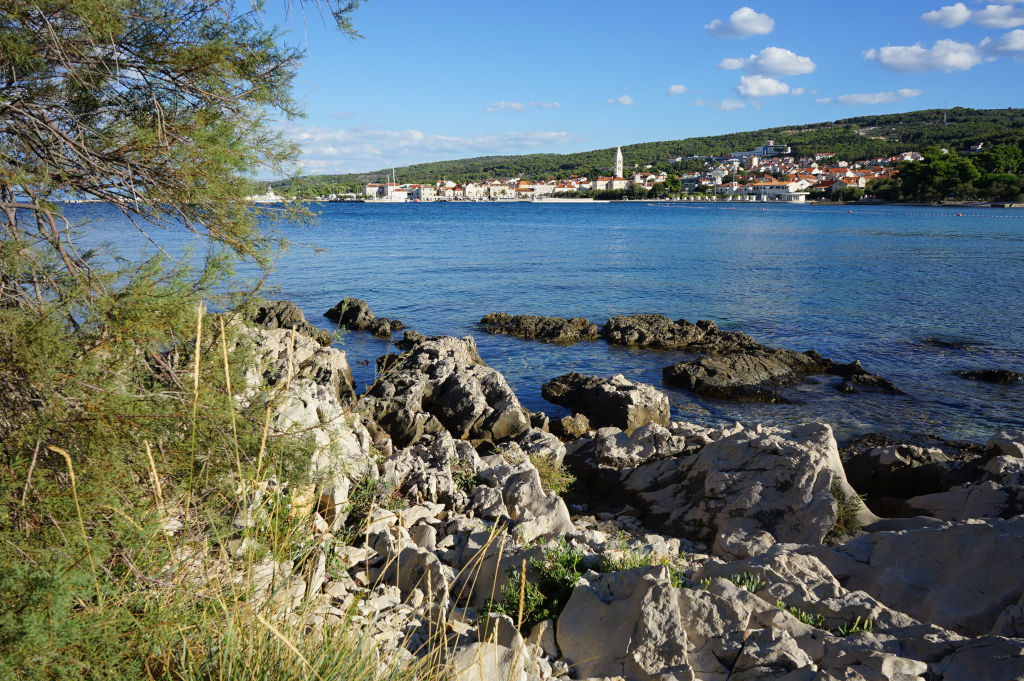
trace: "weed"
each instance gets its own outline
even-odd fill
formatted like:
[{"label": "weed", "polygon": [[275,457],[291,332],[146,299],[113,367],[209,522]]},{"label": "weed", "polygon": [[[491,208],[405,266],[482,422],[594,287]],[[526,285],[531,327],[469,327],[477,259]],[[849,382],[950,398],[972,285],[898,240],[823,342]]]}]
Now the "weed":
[{"label": "weed", "polygon": [[776,607],[793,615],[803,623],[838,636],[846,636],[860,632],[873,632],[873,620],[857,616],[852,620],[835,627],[829,627],[824,616],[818,612],[813,614],[779,600],[776,604]]},{"label": "weed", "polygon": [[730,575],[728,579],[738,587],[746,590],[751,593],[755,593],[767,586],[766,582],[759,579],[749,572]]},{"label": "weed", "polygon": [[539,575],[536,584],[522,581],[522,571],[509,569],[509,581],[501,590],[503,599],[499,602],[489,601],[484,605],[484,611],[505,614],[517,622],[522,612],[521,632],[527,632],[538,623],[547,619],[556,619],[561,613],[581,575],[580,566],[584,554],[562,538],[555,546],[544,551],[543,559],[530,559],[530,567]]},{"label": "weed", "polygon": [[847,494],[837,480],[830,487],[830,492],[835,499],[837,506],[835,522],[824,538],[825,543],[833,543],[855,535],[861,530],[862,526],[859,515],[863,505],[864,496]]},{"label": "weed", "polygon": [[464,460],[456,456],[452,456],[449,461],[452,477],[457,489],[470,493],[477,485],[481,484],[481,480],[474,469],[471,461]]},{"label": "weed", "polygon": [[561,496],[566,493],[575,482],[576,478],[570,474],[564,465],[547,456],[541,455],[537,456],[530,456],[530,460],[537,470],[543,487]]}]

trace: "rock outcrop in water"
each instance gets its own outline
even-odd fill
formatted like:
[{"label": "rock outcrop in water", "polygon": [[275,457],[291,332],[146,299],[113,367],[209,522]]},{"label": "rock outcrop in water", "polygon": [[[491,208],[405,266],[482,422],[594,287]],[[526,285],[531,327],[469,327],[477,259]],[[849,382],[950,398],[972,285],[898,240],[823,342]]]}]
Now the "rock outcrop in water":
[{"label": "rock outcrop in water", "polygon": [[568,319],[559,317],[524,315],[509,315],[505,313],[490,313],[479,321],[486,332],[492,334],[503,334],[517,337],[567,345],[582,341],[595,341],[599,337],[598,326],[581,317]]},{"label": "rock outcrop in water", "polygon": [[652,386],[630,381],[620,374],[606,379],[572,372],[558,377],[542,385],[542,395],[546,400],[567,408],[586,417],[591,427],[615,426],[629,432],[649,422],[668,425],[670,413],[668,397]]},{"label": "rock outcrop in water", "polygon": [[1021,382],[1024,377],[1019,373],[1006,369],[982,369],[980,370],[965,370],[954,372],[960,377],[968,380],[979,381],[996,384],[1007,385],[1014,383]]},{"label": "rock outcrop in water", "polygon": [[[269,615],[294,618],[309,631],[329,635],[347,622],[367,627],[379,651],[400,650],[445,664],[452,675],[537,681],[607,678],[745,680],[773,678],[813,681],[957,681],[1024,679],[1024,522],[1020,507],[989,505],[987,493],[966,492],[954,521],[935,518],[878,519],[859,502],[860,485],[899,486],[885,477],[909,469],[934,468],[914,492],[986,488],[1020,500],[1024,470],[1024,432],[1010,429],[996,433],[985,447],[956,451],[943,444],[868,442],[841,457],[830,427],[818,423],[786,429],[634,421],[631,434],[606,426],[566,445],[534,427],[501,375],[481,362],[472,339],[411,337],[406,355],[380,364],[392,367],[369,395],[352,405],[344,353],[300,337],[295,349],[296,371],[283,364],[289,331],[252,329],[244,339],[256,356],[242,399],[262,399],[268,388],[281,394],[270,406],[274,435],[301,427],[314,441],[316,485],[289,493],[297,531],[309,533],[302,562],[266,560],[258,565],[253,597]],[[515,618],[489,610],[488,602],[510,595],[509,612],[517,610],[521,574],[551,608],[546,619],[517,630]],[[563,459],[579,477],[576,513],[546,487],[542,469]],[[948,498],[926,506],[919,493],[915,513],[942,513],[960,503]],[[215,569],[229,572],[236,553],[229,543]],[[237,526],[252,526],[257,502],[233,519]],[[381,503],[366,504],[365,490],[377,490]],[[344,530],[352,544],[334,540]]]},{"label": "rock outcrop in water", "polygon": [[842,377],[844,381],[839,387],[844,392],[857,392],[857,386],[867,387],[894,394],[903,394],[890,381],[866,371],[857,360],[844,365],[823,357],[814,351],[800,352],[766,346],[755,341],[748,334],[720,330],[713,321],[703,320],[694,324],[682,319],[673,321],[663,315],[642,314],[612,317],[602,330],[602,335],[609,343],[633,347],[694,352],[701,356],[663,368],[663,377],[666,383],[688,389],[699,395],[712,398],[744,401],[773,402],[786,401],[777,392],[779,388],[793,385],[814,374],[829,374]]},{"label": "rock outcrop in water", "polygon": [[311,337],[323,346],[331,345],[331,333],[325,330],[317,328],[308,322],[296,304],[290,301],[272,300],[263,300],[258,304],[256,312],[252,318],[255,323],[267,329],[295,329],[297,333]]},{"label": "rock outcrop in water", "polygon": [[376,317],[365,300],[350,297],[344,299],[324,313],[325,317],[336,323],[341,327],[352,330],[369,330],[376,336],[384,338],[389,337],[393,332],[404,329],[404,325],[398,320],[392,320]]}]

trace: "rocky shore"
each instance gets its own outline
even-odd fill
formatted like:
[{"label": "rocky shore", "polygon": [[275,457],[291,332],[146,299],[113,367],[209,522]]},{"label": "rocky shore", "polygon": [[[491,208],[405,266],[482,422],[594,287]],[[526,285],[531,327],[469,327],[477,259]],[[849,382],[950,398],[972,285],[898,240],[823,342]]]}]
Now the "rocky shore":
[{"label": "rocky shore", "polygon": [[[312,435],[313,479],[307,489],[291,491],[294,514],[308,519],[313,552],[301,562],[261,564],[263,596],[274,600],[282,617],[299,617],[309,630],[325,634],[349,621],[367,626],[382,650],[400,648],[409,659],[429,655],[449,665],[451,679],[620,679],[948,681],[1024,679],[1024,430],[1002,430],[983,445],[862,438],[840,449],[829,425],[813,423],[789,430],[741,424],[712,428],[669,419],[667,398],[654,387],[615,377],[561,376],[545,385],[545,398],[569,407],[575,415],[556,423],[523,408],[502,375],[482,361],[473,338],[407,336],[403,354],[380,359],[381,376],[365,395],[356,396],[344,352],[283,328],[281,315],[266,315],[262,326],[245,327],[238,342],[250,345],[256,357],[243,400],[288,381],[270,424],[274,432],[304,431]],[[837,364],[813,354],[767,348],[707,323],[651,319],[614,318],[600,334],[611,343],[682,347],[702,354],[693,367],[713,376],[709,360],[731,355],[756,357],[763,380],[735,384],[760,389],[810,373],[837,373],[855,385],[891,390],[895,387],[855,366]],[[553,482],[553,469],[576,477],[567,489]],[[243,507],[233,522],[243,527],[249,520]],[[295,371],[284,365],[292,342]]]}]

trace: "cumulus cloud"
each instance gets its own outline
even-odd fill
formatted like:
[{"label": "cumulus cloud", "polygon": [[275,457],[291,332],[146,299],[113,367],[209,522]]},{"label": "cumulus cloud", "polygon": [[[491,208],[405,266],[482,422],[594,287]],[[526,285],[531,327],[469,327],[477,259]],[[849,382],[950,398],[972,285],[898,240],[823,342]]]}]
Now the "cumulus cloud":
[{"label": "cumulus cloud", "polygon": [[785,83],[775,79],[759,75],[745,75],[741,77],[735,91],[742,96],[752,98],[768,97],[780,95],[788,93],[790,90],[789,86]]},{"label": "cumulus cloud", "polygon": [[547,109],[552,109],[561,107],[559,102],[535,101],[531,101],[530,104],[531,107]]},{"label": "cumulus cloud", "polygon": [[490,113],[504,111],[523,111],[525,107],[523,103],[519,102],[496,101],[491,103],[488,107],[484,109],[484,112]]},{"label": "cumulus cloud", "polygon": [[666,91],[666,94],[671,95],[679,95],[685,93],[687,90],[686,86],[681,84],[674,84],[670,85]]},{"label": "cumulus cloud", "polygon": [[979,47],[982,51],[988,54],[1000,56],[1016,56],[1020,53],[1024,52],[1024,29],[1016,29],[995,40],[987,37],[980,42]]},{"label": "cumulus cloud", "polygon": [[629,95],[622,95],[616,98],[612,98],[606,99],[607,103],[615,103],[627,106],[631,106],[634,102],[633,98]]},{"label": "cumulus cloud", "polygon": [[971,19],[975,24],[988,28],[1012,28],[1024,25],[1024,10],[1009,4],[989,4],[984,8],[973,13]]},{"label": "cumulus cloud", "polygon": [[962,43],[947,39],[937,41],[930,49],[917,44],[910,46],[889,46],[865,51],[864,55],[867,59],[875,61],[888,70],[896,72],[942,71],[969,70],[982,62],[982,57],[977,47],[968,43]]},{"label": "cumulus cloud", "polygon": [[692,102],[692,105],[698,107],[707,107],[716,108],[722,111],[731,111],[744,108],[747,102],[737,99],[728,99],[720,101],[712,99],[706,99],[700,98]]},{"label": "cumulus cloud", "polygon": [[794,96],[800,96],[806,93],[806,89],[802,87],[798,87],[800,88],[795,88],[791,89],[790,94]]},{"label": "cumulus cloud", "polygon": [[887,91],[871,93],[861,93],[841,95],[834,98],[821,98],[815,101],[821,103],[830,103],[834,102],[844,106],[861,106],[895,102],[919,96],[923,91],[919,89],[904,88],[894,91]]},{"label": "cumulus cloud", "polygon": [[752,54],[747,59],[737,58],[726,58],[718,64],[719,68],[729,70],[743,69],[747,73],[755,75],[778,76],[787,76],[807,74],[813,72],[816,66],[810,58],[798,55],[790,50],[778,47],[766,47],[756,54]]},{"label": "cumulus cloud", "polygon": [[940,9],[927,12],[921,15],[921,19],[927,23],[948,28],[952,28],[965,24],[971,17],[972,13],[963,2],[958,2],[953,5],[940,7]]},{"label": "cumulus cloud", "polygon": [[540,148],[546,148],[582,141],[579,136],[565,132],[532,130],[461,136],[452,136],[429,133],[414,129],[394,130],[372,127],[360,127],[348,129],[336,129],[314,126],[300,126],[286,129],[286,134],[300,146],[303,171],[308,173],[327,172],[357,172],[414,163],[434,161],[444,158],[525,153]]},{"label": "cumulus cloud", "polygon": [[774,28],[774,20],[766,14],[759,13],[749,7],[742,7],[732,13],[727,21],[716,19],[703,27],[712,37],[727,38],[743,38],[758,35],[765,35],[771,33]]}]

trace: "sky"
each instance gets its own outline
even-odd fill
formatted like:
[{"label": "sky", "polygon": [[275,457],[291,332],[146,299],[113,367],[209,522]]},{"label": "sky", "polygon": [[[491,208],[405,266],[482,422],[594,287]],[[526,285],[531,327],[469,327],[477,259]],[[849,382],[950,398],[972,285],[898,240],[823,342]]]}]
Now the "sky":
[{"label": "sky", "polygon": [[864,0],[848,3],[700,2],[677,0],[657,3],[526,1],[516,3],[406,0],[366,0],[351,18],[362,39],[349,40],[327,26],[312,7],[278,0],[265,10],[266,20],[286,28],[286,40],[307,51],[295,83],[295,95],[308,112],[307,118],[279,123],[283,132],[301,146],[303,174],[360,172],[424,162],[499,154],[566,153],[623,145],[947,106],[989,108],[1024,107],[1024,0],[943,3],[924,0]]}]

